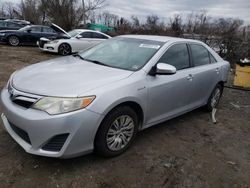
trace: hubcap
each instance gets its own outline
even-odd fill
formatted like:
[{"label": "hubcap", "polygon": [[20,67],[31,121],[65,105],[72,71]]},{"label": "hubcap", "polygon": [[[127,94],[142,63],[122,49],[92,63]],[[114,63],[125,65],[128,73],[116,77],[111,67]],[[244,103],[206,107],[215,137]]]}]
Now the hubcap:
[{"label": "hubcap", "polygon": [[66,55],[70,54],[70,46],[66,44],[62,44],[60,47],[60,51],[62,55]]},{"label": "hubcap", "polygon": [[126,115],[122,115],[115,119],[111,125],[107,133],[106,140],[107,145],[110,150],[113,151],[118,151],[124,148],[129,142],[133,136],[134,130],[134,122],[132,118],[130,116]]},{"label": "hubcap", "polygon": [[216,107],[218,103],[220,98],[221,92],[219,88],[216,88],[216,89],[213,94],[211,101],[211,105],[214,109]]},{"label": "hubcap", "polygon": [[15,46],[18,45],[19,41],[17,37],[11,36],[13,37],[10,37],[9,41],[11,45]]}]

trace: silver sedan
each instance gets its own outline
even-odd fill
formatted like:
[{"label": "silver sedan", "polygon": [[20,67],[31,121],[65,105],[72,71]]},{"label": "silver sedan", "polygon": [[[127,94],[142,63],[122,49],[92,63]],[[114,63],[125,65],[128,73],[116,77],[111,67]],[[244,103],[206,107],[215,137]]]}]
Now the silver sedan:
[{"label": "silver sedan", "polygon": [[118,155],[125,151],[130,146],[138,131],[175,117],[205,105],[209,111],[216,107],[222,94],[224,82],[226,81],[229,68],[229,63],[225,61],[204,43],[198,41],[167,37],[155,36],[126,35],[110,39],[84,52],[71,56],[55,59],[29,66],[12,74],[7,85],[1,92],[1,101],[3,109],[2,119],[5,128],[15,141],[23,147],[26,152],[42,156],[66,158],[82,155],[94,151],[103,156],[110,157]]}]

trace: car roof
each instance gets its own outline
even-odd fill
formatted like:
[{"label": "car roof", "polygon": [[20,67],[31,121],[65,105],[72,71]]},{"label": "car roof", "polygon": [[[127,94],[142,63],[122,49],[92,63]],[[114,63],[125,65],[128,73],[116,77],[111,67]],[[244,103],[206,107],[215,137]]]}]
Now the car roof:
[{"label": "car roof", "polygon": [[74,29],[75,31],[80,32],[90,32],[99,33],[108,37],[110,37],[110,36],[102,32],[94,30],[86,29]]},{"label": "car roof", "polygon": [[166,36],[150,35],[122,35],[118,37],[130,38],[141,39],[147,40],[151,40],[160,42],[164,42],[165,43],[170,41],[173,42],[192,42],[201,43],[203,42],[191,39],[187,39],[174,37]]}]

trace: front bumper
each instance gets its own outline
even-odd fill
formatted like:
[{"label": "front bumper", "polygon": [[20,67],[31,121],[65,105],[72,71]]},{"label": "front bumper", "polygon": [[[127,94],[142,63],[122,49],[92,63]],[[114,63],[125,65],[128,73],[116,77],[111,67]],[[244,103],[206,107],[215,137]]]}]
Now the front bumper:
[{"label": "front bumper", "polygon": [[47,52],[58,53],[58,46],[55,44],[49,44],[47,43],[43,44],[43,46],[40,45],[38,40],[37,45],[39,46],[40,50]]},{"label": "front bumper", "polygon": [[6,43],[7,41],[7,40],[6,36],[0,36],[0,42]]},{"label": "front bumper", "polygon": [[[85,154],[89,153],[93,150],[94,146],[94,141],[95,135],[103,117],[99,114],[90,111],[86,109],[64,114],[52,116],[42,111],[37,110],[30,108],[26,109],[12,102],[8,91],[5,87],[1,93],[1,101],[3,109],[4,114],[2,114],[2,118],[4,127],[11,136],[19,145],[23,147],[25,151],[32,154],[51,157],[66,158],[74,157]],[[45,145],[51,141],[55,136],[60,135],[64,135],[66,134],[68,135],[60,150],[61,151],[50,151],[43,149]],[[14,125],[19,129],[27,133],[30,143],[25,139],[14,129],[12,125]]]}]

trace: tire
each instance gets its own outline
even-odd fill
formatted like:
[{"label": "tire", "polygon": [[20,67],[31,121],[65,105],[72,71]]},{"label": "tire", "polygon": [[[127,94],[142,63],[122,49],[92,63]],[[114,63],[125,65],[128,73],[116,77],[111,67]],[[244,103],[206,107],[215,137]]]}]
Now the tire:
[{"label": "tire", "polygon": [[138,129],[138,117],[135,111],[129,107],[127,106],[122,106],[116,108],[109,113],[104,119],[99,128],[96,135],[94,145],[94,149],[97,154],[104,157],[112,157],[117,156],[121,154],[130,146],[134,139],[137,133]]},{"label": "tire", "polygon": [[70,45],[66,43],[62,43],[60,46],[59,44],[58,51],[59,54],[64,56],[72,54],[71,53],[71,46]]},{"label": "tire", "polygon": [[20,41],[18,37],[13,35],[11,36],[9,36],[8,39],[8,43],[12,46],[18,46],[20,43]]},{"label": "tire", "polygon": [[218,105],[223,92],[223,86],[221,84],[217,84],[213,91],[212,92],[208,100],[206,107],[206,109],[210,112],[214,109],[212,108],[216,108]]}]

